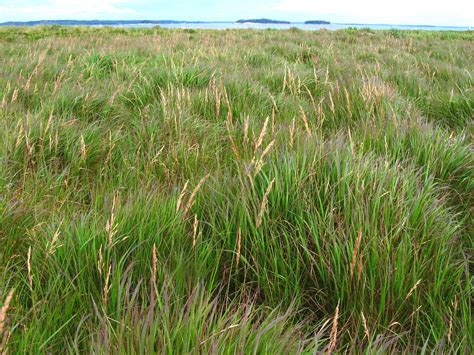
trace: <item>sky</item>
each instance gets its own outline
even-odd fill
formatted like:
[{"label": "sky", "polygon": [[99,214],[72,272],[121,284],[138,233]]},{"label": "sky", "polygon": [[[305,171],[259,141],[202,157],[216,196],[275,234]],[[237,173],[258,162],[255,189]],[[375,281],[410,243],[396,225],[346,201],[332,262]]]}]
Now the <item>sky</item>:
[{"label": "sky", "polygon": [[178,0],[0,0],[0,22],[9,21],[23,21],[49,19],[112,19],[116,20],[145,19],[156,20],[171,19],[176,20],[233,21],[244,18],[267,18],[297,22],[309,20],[326,20],[336,23],[395,24],[415,24],[457,26],[474,26],[474,0],[326,0]]}]

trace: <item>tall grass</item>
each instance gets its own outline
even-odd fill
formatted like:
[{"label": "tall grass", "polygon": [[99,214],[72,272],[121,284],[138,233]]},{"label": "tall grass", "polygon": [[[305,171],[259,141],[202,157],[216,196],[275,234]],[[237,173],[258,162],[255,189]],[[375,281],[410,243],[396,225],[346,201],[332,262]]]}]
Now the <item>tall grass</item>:
[{"label": "tall grass", "polygon": [[370,31],[366,29],[316,32],[263,30],[196,31],[153,29],[72,28],[50,27],[0,29],[0,319],[1,352],[10,353],[154,353],[214,353],[407,352],[448,351],[466,353],[472,352],[472,258],[474,163],[472,144],[474,108],[473,32]]}]

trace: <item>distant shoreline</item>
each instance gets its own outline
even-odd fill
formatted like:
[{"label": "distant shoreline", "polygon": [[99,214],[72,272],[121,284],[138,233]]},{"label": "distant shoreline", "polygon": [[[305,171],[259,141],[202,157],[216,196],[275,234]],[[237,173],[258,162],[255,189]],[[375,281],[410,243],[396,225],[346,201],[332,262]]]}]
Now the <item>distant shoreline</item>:
[{"label": "distant shoreline", "polygon": [[12,26],[23,27],[56,25],[65,26],[129,26],[152,25],[207,25],[216,24],[243,25],[247,24],[266,25],[280,25],[317,26],[321,25],[344,26],[373,27],[414,28],[429,28],[473,30],[474,27],[468,26],[425,25],[421,24],[373,24],[351,23],[337,23],[320,20],[310,20],[303,22],[295,22],[261,19],[256,19],[252,20],[224,21],[197,21],[175,20],[52,20],[18,21],[11,21],[0,23],[0,26]]},{"label": "distant shoreline", "polygon": [[287,21],[274,20],[263,18],[259,19],[241,19],[235,22],[237,23],[246,24],[244,23],[263,24],[291,24],[291,22]]}]

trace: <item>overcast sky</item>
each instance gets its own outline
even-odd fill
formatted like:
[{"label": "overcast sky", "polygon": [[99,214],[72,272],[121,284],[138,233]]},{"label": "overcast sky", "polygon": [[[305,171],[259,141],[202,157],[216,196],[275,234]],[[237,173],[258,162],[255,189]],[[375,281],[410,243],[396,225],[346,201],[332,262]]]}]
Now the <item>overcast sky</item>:
[{"label": "overcast sky", "polygon": [[19,21],[49,19],[159,19],[219,21],[232,21],[242,18],[255,18],[263,17],[297,22],[314,19],[328,20],[333,22],[378,24],[412,24],[445,25],[474,26],[474,0],[327,0],[205,0],[199,1],[189,0],[0,0],[0,21]]}]

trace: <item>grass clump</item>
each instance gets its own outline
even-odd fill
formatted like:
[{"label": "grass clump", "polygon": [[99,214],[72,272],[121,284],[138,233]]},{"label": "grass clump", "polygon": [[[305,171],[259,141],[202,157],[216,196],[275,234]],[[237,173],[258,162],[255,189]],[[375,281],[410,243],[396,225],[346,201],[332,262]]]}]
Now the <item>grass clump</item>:
[{"label": "grass clump", "polygon": [[473,135],[473,37],[471,32],[374,31],[366,29],[326,31],[122,29],[51,27],[0,29],[0,300],[0,341],[2,353],[115,352],[244,353],[377,352],[472,351],[472,213],[474,180]]}]

